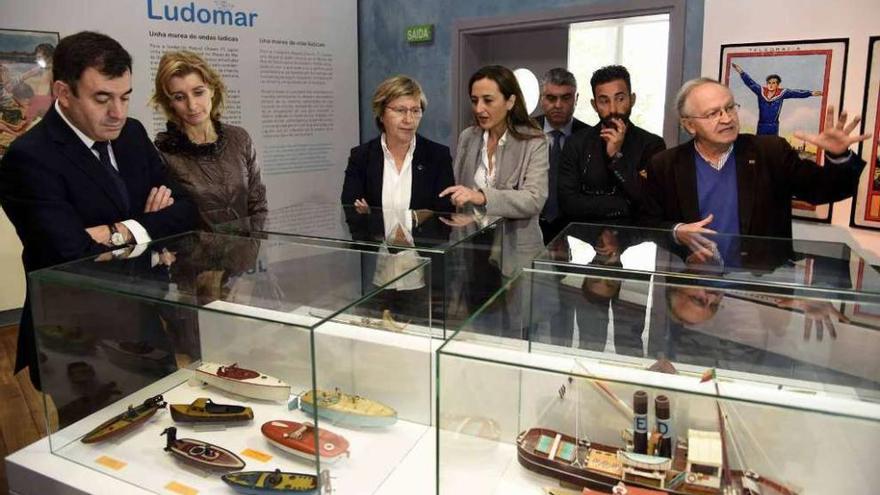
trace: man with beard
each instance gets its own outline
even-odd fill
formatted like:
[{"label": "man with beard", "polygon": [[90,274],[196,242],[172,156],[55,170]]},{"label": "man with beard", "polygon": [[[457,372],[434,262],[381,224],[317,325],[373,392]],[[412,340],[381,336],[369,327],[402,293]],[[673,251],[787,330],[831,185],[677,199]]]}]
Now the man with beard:
[{"label": "man with beard", "polygon": [[599,68],[591,77],[593,97],[590,102],[600,119],[599,125],[587,131],[581,132],[571,137],[563,150],[559,173],[558,191],[560,210],[569,220],[611,224],[633,224],[641,202],[642,178],[649,162],[655,154],[665,149],[665,143],[661,138],[633,124],[629,118],[637,97],[631,90],[630,75],[625,67],[616,65]]},{"label": "man with beard", "polygon": [[544,114],[535,118],[548,138],[549,148],[549,157],[548,196],[540,216],[540,225],[545,243],[550,242],[569,221],[560,213],[557,195],[558,172],[563,149],[567,139],[579,131],[592,128],[587,124],[573,117],[578,98],[577,83],[573,74],[564,68],[553,68],[545,73],[542,80],[540,103]]},{"label": "man with beard", "polygon": [[791,201],[793,197],[815,204],[834,202],[853,196],[865,163],[849,149],[850,145],[866,139],[869,135],[850,136],[860,120],[858,116],[848,122],[845,110],[836,119],[832,106],[826,110],[826,126],[818,136],[795,131],[794,136],[824,150],[825,162],[823,166],[802,157],[785,140],[777,136],[759,136],[739,133],[738,106],[729,88],[710,78],[699,78],[685,83],[679,91],[676,102],[681,124],[695,139],[657,155],[648,170],[641,223],[647,226],[674,229],[676,241],[688,246],[697,256],[718,257],[718,246],[700,235],[718,233],[792,238]]}]

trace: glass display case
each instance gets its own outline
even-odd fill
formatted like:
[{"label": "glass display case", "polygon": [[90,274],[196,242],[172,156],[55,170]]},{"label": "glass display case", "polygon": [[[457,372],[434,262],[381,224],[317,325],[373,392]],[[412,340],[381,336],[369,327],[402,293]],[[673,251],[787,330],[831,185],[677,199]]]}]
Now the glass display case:
[{"label": "glass display case", "polygon": [[[877,271],[865,265],[860,273],[830,251],[823,253],[840,262],[837,280],[817,267],[828,260],[796,261],[783,272],[727,275],[732,266],[716,264],[714,273],[659,271],[657,265],[632,271],[539,262],[543,269],[528,269],[507,284],[438,350],[437,493],[559,494],[604,493],[655,494],[720,493],[777,494],[876,493],[880,475],[874,467],[873,450],[880,440],[880,329],[880,301],[873,289]],[[847,273],[861,274],[862,285],[842,286]],[[593,248],[600,257],[612,241],[606,239]],[[646,257],[656,260],[657,247]]]},{"label": "glass display case", "polygon": [[[397,264],[405,266],[408,259],[419,255],[432,261],[432,326],[440,338],[458,326],[500,287],[504,230],[502,219],[487,216],[471,208],[454,213],[425,210],[396,210],[311,202],[293,205],[250,218],[246,218],[217,226],[218,231],[241,235],[248,235],[271,239],[295,238],[303,242],[346,246],[364,251],[390,254]],[[361,279],[365,289],[382,283],[381,271],[367,271]]]},{"label": "glass display case", "polygon": [[[230,493],[230,486],[293,486],[345,493],[374,493],[424,436],[430,437],[433,389],[431,328],[421,326],[429,320],[431,273],[429,260],[415,256],[380,283],[367,287],[360,282],[368,263],[373,270],[393,262],[390,255],[334,247],[202,233],[191,233],[128,249],[33,272],[30,281],[41,380],[49,416],[57,415],[59,430],[50,432],[51,453],[156,493]],[[426,290],[394,290],[395,285],[414,280],[422,282]],[[431,483],[431,468],[421,476]]]},{"label": "glass display case", "polygon": [[[628,279],[647,279],[653,276],[663,276],[665,280],[686,281],[699,278],[702,284],[716,283],[721,286],[747,287],[760,292],[763,287],[786,288],[793,293],[806,294],[834,289],[842,299],[863,300],[880,296],[880,276],[867,260],[846,243],[766,237],[714,234],[679,234],[678,239],[668,230],[580,223],[571,223],[563,230],[531,264],[536,269],[591,274],[599,274],[613,271]],[[874,315],[874,322],[880,321],[880,315]]]}]

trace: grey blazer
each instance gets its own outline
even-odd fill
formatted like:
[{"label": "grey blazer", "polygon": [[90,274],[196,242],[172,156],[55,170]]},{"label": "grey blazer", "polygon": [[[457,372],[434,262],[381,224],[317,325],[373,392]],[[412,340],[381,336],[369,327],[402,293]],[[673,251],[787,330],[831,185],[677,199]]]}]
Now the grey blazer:
[{"label": "grey blazer", "polygon": [[[532,133],[540,134],[536,138],[521,140],[509,135],[504,146],[499,146],[496,151],[496,186],[483,190],[487,200],[485,214],[505,218],[502,274],[509,277],[518,269],[527,265],[544,246],[539,225],[539,215],[548,196],[548,152],[546,136],[542,132],[521,126],[520,131],[525,134]],[[455,161],[453,166],[456,183],[470,187],[477,187],[473,177],[480,165],[483,129],[472,125],[460,133]]]}]

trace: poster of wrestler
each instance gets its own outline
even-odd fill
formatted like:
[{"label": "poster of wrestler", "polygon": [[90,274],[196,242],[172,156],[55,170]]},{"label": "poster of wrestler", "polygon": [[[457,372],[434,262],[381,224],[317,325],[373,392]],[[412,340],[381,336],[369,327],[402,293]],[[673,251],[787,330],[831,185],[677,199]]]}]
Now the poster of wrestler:
[{"label": "poster of wrestler", "polygon": [[[811,40],[721,45],[719,80],[730,88],[736,101],[741,105],[739,113],[741,132],[762,135],[775,135],[785,139],[803,157],[813,160],[822,165],[824,161],[823,153],[814,146],[793,136],[796,131],[814,134],[821,132],[825,125],[825,109],[829,104],[838,111],[842,103],[848,44],[848,39]],[[828,204],[815,206],[792,198],[793,215],[797,218],[830,223],[832,205]]]},{"label": "poster of wrestler", "polygon": [[878,135],[880,131],[880,36],[870,38],[869,45],[865,88],[861,132],[872,134],[869,139],[861,143],[860,150],[861,156],[866,162],[853,203],[851,217],[851,226],[863,228],[880,230],[880,139]]},{"label": "poster of wrestler", "polygon": [[2,157],[14,139],[25,132],[39,121],[52,103],[51,89],[52,83],[52,57],[59,40],[59,32],[0,29],[0,157]]}]

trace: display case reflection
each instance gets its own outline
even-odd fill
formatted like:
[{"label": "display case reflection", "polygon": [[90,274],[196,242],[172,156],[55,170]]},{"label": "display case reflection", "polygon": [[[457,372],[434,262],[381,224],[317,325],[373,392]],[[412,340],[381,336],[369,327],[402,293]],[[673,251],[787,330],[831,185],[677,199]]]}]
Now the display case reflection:
[{"label": "display case reflection", "polygon": [[[311,202],[292,205],[272,211],[258,219],[245,219],[218,226],[221,231],[260,238],[285,239],[327,245],[341,245],[366,252],[387,255],[364,262],[361,280],[364,290],[371,290],[401,270],[406,270],[419,257],[431,259],[430,266],[381,291],[375,299],[376,307],[366,313],[354,315],[366,325],[389,327],[405,332],[423,332],[430,327],[435,335],[440,337],[460,324],[500,287],[499,267],[502,260],[499,247],[503,237],[500,219],[483,216],[471,209],[449,212],[403,209],[386,209],[375,207],[318,203]],[[422,309],[403,306],[400,301],[404,299],[414,300],[407,293],[426,292],[430,283],[431,287],[431,322],[415,316],[423,313]]]}]

